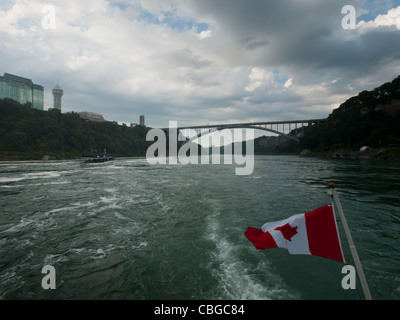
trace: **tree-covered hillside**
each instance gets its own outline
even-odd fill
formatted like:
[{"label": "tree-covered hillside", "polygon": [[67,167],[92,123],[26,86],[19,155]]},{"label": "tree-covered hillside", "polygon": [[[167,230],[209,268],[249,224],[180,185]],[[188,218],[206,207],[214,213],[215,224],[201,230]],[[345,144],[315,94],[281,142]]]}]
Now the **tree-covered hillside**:
[{"label": "tree-covered hillside", "polygon": [[364,146],[369,146],[373,148],[385,147],[400,144],[400,76],[390,82],[386,83],[379,87],[371,91],[364,91],[346,101],[329,116],[327,122],[317,127],[315,126],[310,129],[300,141],[300,149],[309,149],[315,152],[330,152],[342,149],[349,150],[358,150]]},{"label": "tree-covered hillside", "polygon": [[[2,99],[0,103],[0,160],[32,160],[41,159],[46,155],[57,159],[74,158],[79,158],[81,154],[93,150],[100,152],[105,148],[115,156],[145,156],[147,149],[153,142],[146,142],[146,135],[149,128],[139,126],[132,128],[111,122],[93,122],[81,119],[77,113],[62,114],[58,110],[46,111],[37,110],[9,99]],[[271,138],[260,138],[255,140],[255,154],[280,154],[295,153],[308,148],[311,152],[329,154],[342,150],[353,151],[365,146],[376,148],[400,145],[400,76],[391,81],[371,91],[363,91],[358,95],[349,99],[332,112],[324,124],[307,128],[298,145],[291,141],[277,142]],[[400,158],[400,152],[395,151],[395,158]]]},{"label": "tree-covered hillside", "polygon": [[22,105],[10,99],[2,99],[0,103],[0,160],[32,160],[41,159],[46,155],[57,159],[74,158],[79,158],[81,154],[94,150],[101,152],[105,149],[115,156],[145,156],[147,148],[152,143],[146,142],[146,134],[149,129],[140,125],[134,128],[119,125],[112,122],[93,122],[80,118],[77,113],[62,114],[58,110],[42,111],[30,108],[29,105]]}]

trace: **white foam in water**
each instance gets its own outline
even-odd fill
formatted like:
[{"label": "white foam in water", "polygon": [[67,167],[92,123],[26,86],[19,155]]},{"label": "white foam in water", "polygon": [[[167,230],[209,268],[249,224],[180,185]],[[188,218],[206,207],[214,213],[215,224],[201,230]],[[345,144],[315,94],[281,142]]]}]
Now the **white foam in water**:
[{"label": "white foam in water", "polygon": [[129,218],[124,216],[124,215],[121,214],[117,212],[114,213],[114,214],[118,219],[131,221],[133,220]]},{"label": "white foam in water", "polygon": [[[223,292],[219,299],[246,300],[264,300],[288,298],[291,296],[285,288],[281,285],[283,281],[278,275],[272,273],[267,260],[261,261],[256,265],[250,265],[238,257],[237,254],[240,247],[232,244],[224,237],[224,233],[219,226],[218,217],[219,214],[213,214],[207,218],[209,229],[206,237],[215,243],[216,248],[213,254],[212,272],[219,282]],[[268,282],[272,283],[269,288],[267,283],[261,283],[252,275],[261,272],[269,275]],[[215,268],[215,264],[219,265],[219,268]]]},{"label": "white foam in water", "polygon": [[99,256],[93,256],[94,259],[100,259],[104,258],[104,257],[106,254],[103,249],[99,248],[101,249],[97,249],[96,254],[97,255]]},{"label": "white foam in water", "polygon": [[0,177],[0,183],[4,183],[13,182],[24,180],[26,178],[22,177],[14,178]]},{"label": "white foam in water", "polygon": [[9,165],[9,163],[2,163],[0,164],[0,168],[3,167],[4,167],[8,169],[17,169],[18,167],[14,165]]},{"label": "white foam in water", "polygon": [[62,262],[68,261],[70,259],[64,254],[66,253],[61,253],[63,254],[48,254],[44,259],[44,265],[51,265]]},{"label": "white foam in water", "polygon": [[17,232],[33,223],[33,221],[28,220],[26,221],[22,218],[20,221],[20,223],[5,230],[0,232],[1,233],[12,233]]},{"label": "white foam in water", "polygon": [[58,185],[69,184],[72,182],[64,180],[63,181],[47,182],[42,184],[45,185]]},{"label": "white foam in water", "polygon": [[132,246],[132,249],[136,249],[145,248],[149,245],[148,244],[147,242],[142,242],[137,246]]},{"label": "white foam in water", "polygon": [[83,253],[86,249],[84,248],[73,248],[69,250],[69,251],[79,254]]},{"label": "white foam in water", "polygon": [[45,179],[46,178],[52,178],[59,177],[60,175],[60,173],[56,171],[44,171],[42,172],[27,173],[22,175],[25,176],[29,179],[34,179],[41,178]]},{"label": "white foam in water", "polygon": [[58,213],[64,211],[72,211],[86,207],[91,207],[94,205],[93,203],[89,201],[88,203],[84,203],[82,204],[78,202],[79,203],[74,203],[70,205],[64,207],[53,209],[45,213],[45,216],[47,216],[51,214]]},{"label": "white foam in water", "polygon": [[19,188],[23,187],[23,185],[1,185],[0,187],[4,189],[12,189]]},{"label": "white foam in water", "polygon": [[23,176],[15,177],[0,177],[0,183],[7,183],[20,181],[25,180],[42,179],[55,178],[60,176],[60,172],[52,171],[44,171],[42,172],[25,173],[21,175]]},{"label": "white foam in water", "polygon": [[116,199],[116,197],[114,196],[112,197],[100,197],[101,201],[102,202],[107,204],[110,203],[114,202]]},{"label": "white foam in water", "polygon": [[25,281],[21,281],[22,277],[18,274],[19,267],[15,266],[7,270],[8,271],[2,270],[0,273],[0,287],[4,287],[4,288],[8,287],[10,289],[0,292],[0,300],[3,300],[10,291],[17,290],[22,287],[23,287]]}]

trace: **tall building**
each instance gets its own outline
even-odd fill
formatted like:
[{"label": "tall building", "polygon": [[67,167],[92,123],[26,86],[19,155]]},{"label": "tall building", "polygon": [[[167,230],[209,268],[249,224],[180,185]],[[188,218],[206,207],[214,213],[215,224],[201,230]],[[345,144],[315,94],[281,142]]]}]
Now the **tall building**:
[{"label": "tall building", "polygon": [[54,108],[59,110],[60,112],[62,106],[61,99],[63,95],[63,91],[59,85],[57,84],[55,88],[52,91],[54,99]]},{"label": "tall building", "polygon": [[9,98],[14,100],[22,104],[31,103],[32,108],[40,110],[44,110],[44,87],[40,85],[34,84],[31,79],[29,79],[14,75],[6,73],[0,77],[0,99]]},{"label": "tall building", "polygon": [[140,124],[141,126],[145,126],[145,117],[146,116],[142,115],[140,117]]}]

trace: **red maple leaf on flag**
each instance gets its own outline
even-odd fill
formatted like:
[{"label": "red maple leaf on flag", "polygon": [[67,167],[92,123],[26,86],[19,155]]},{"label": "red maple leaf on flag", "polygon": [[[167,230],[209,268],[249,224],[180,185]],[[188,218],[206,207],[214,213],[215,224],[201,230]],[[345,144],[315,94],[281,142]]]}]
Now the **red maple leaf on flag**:
[{"label": "red maple leaf on flag", "polygon": [[289,225],[289,223],[286,224],[280,227],[275,228],[275,230],[281,231],[281,232],[283,236],[286,240],[291,241],[291,238],[298,233],[297,230],[297,226],[293,227]]}]

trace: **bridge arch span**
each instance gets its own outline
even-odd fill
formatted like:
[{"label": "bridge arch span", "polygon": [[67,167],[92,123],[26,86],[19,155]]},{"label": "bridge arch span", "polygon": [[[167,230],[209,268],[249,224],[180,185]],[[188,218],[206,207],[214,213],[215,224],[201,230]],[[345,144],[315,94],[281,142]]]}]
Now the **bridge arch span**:
[{"label": "bridge arch span", "polygon": [[[230,130],[231,129],[248,129],[259,130],[277,134],[280,136],[283,136],[289,139],[298,143],[299,139],[291,135],[283,133],[279,131],[273,129],[261,127],[247,126],[239,126],[235,125],[231,126],[227,125],[228,126],[219,126],[214,128],[210,128],[210,130],[200,132],[190,138],[187,142],[192,142],[198,139],[207,135],[212,134],[216,132],[222,131],[226,129]],[[185,129],[178,128],[178,131],[188,130],[192,130],[194,129],[184,128]]]},{"label": "bridge arch span", "polygon": [[[248,123],[225,124],[213,125],[192,126],[182,127],[177,127],[173,128],[180,132],[187,130],[193,130],[197,133],[191,136],[190,140],[191,142],[199,138],[208,134],[214,133],[226,129],[251,129],[264,131],[273,133],[282,136],[299,143],[299,139],[297,137],[290,134],[293,130],[291,130],[293,125],[297,133],[297,129],[303,129],[305,124],[309,126],[316,124],[317,125],[323,123],[328,119],[324,119],[299,120],[279,121],[256,122]],[[165,128],[161,130],[167,131],[170,129]],[[287,128],[288,125],[288,131]]]}]

